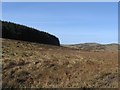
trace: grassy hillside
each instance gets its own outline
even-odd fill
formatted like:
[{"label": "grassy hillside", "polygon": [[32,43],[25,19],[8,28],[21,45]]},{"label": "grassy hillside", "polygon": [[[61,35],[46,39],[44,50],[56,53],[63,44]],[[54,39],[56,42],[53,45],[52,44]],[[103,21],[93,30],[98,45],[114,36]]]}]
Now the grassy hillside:
[{"label": "grassy hillside", "polygon": [[3,77],[3,87],[18,87],[22,88],[22,87],[43,88],[65,88],[69,87],[84,88],[118,88],[118,54],[117,52],[103,51],[93,52],[77,50],[70,48],[47,45],[20,41],[15,40],[3,39],[3,47],[2,45],[3,52],[2,56],[3,72],[2,71]]},{"label": "grassy hillside", "polygon": [[37,29],[32,28],[22,25],[9,22],[2,21],[2,37],[5,38],[9,39],[20,40],[34,42],[46,44],[55,45],[59,46],[60,44],[59,39],[55,36],[45,32],[37,30]]}]

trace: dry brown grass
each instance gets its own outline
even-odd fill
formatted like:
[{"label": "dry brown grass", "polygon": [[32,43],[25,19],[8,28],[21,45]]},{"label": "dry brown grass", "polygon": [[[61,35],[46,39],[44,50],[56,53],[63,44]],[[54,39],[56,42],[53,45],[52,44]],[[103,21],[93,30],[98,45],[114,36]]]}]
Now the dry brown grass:
[{"label": "dry brown grass", "polygon": [[3,73],[2,71],[3,77],[3,87],[19,87],[46,88],[118,88],[118,53],[116,52],[101,51],[99,52],[91,52],[76,50],[68,48],[40,44],[11,40],[3,39],[3,47],[2,45],[3,52],[3,56],[2,54],[3,62],[2,64],[3,68]]}]

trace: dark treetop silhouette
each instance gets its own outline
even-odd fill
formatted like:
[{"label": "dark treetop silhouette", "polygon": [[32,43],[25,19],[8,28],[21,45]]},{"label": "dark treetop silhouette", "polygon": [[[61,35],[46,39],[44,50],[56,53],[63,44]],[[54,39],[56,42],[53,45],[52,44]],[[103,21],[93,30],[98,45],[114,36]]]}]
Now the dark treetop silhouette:
[{"label": "dark treetop silhouette", "polygon": [[60,46],[60,43],[58,38],[53,35],[50,34],[45,32],[36,30],[37,29],[31,28],[26,26],[13,23],[4,21],[2,21],[2,38],[6,38],[11,39],[20,40],[34,42],[45,44],[55,45]]}]

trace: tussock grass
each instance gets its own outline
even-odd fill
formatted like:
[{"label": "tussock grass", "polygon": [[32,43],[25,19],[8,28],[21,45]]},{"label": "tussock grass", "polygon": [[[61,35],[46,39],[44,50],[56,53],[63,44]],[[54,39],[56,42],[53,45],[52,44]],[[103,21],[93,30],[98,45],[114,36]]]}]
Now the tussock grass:
[{"label": "tussock grass", "polygon": [[3,87],[9,87],[14,88],[12,87],[21,88],[71,88],[83,88],[83,90],[86,90],[86,88],[117,88],[118,86],[118,62],[117,57],[118,59],[118,53],[116,52],[109,52],[105,51],[93,52],[84,51],[72,49],[70,48],[47,45],[32,43],[20,41],[11,40],[3,39],[3,46],[2,48],[4,53],[3,54],[3,59],[2,63],[3,69],[2,76],[3,74]]}]

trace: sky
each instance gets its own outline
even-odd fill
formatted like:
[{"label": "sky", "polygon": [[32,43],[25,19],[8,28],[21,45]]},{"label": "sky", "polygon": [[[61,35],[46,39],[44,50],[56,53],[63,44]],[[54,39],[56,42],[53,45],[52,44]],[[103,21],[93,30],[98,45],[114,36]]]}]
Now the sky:
[{"label": "sky", "polygon": [[119,0],[0,0],[3,2],[119,2]]},{"label": "sky", "polygon": [[58,37],[60,41],[61,44],[70,44],[89,43],[117,43],[118,41],[118,3],[116,2],[70,2],[24,2],[3,2],[2,5],[2,20],[7,21],[8,21],[32,27],[41,31],[44,31],[54,35]]}]

